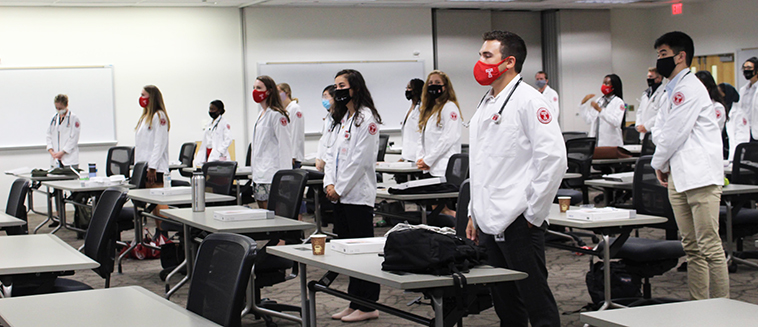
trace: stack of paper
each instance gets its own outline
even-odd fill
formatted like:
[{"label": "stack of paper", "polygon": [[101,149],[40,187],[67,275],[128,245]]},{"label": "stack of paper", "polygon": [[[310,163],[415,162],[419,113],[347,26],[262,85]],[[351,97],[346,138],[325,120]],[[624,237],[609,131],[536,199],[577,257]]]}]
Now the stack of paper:
[{"label": "stack of paper", "polygon": [[27,173],[31,172],[32,169],[28,167],[24,166],[26,167],[22,167],[6,171],[5,170],[5,174],[10,175],[16,175],[20,174]]},{"label": "stack of paper", "polygon": [[412,162],[378,162],[376,167],[387,168],[415,168],[416,164]]},{"label": "stack of paper", "polygon": [[603,175],[602,178],[606,180],[611,181],[627,183],[631,183],[633,182],[634,172],[622,172],[624,173],[619,173],[609,174]]},{"label": "stack of paper", "polygon": [[158,188],[150,189],[150,194],[153,195],[162,195],[166,196],[170,195],[174,195],[191,194],[193,189],[189,186],[177,186],[179,187],[162,188]]},{"label": "stack of paper", "polygon": [[385,237],[374,237],[370,238],[342,239],[335,239],[330,241],[330,248],[335,251],[347,254],[376,253],[382,252],[383,251],[386,239]]},{"label": "stack of paper", "polygon": [[413,187],[432,185],[444,183],[446,182],[446,178],[444,177],[436,177],[410,181],[403,183],[397,185],[392,187],[393,189],[402,190],[407,189]]},{"label": "stack of paper", "polygon": [[609,207],[604,208],[589,208],[571,209],[566,212],[566,217],[569,219],[591,221],[614,219],[619,219],[634,218],[636,215],[636,211]]},{"label": "stack of paper", "polygon": [[274,212],[269,210],[263,209],[238,209],[236,210],[231,210],[215,211],[213,216],[215,220],[226,221],[256,220],[261,219],[274,219]]}]

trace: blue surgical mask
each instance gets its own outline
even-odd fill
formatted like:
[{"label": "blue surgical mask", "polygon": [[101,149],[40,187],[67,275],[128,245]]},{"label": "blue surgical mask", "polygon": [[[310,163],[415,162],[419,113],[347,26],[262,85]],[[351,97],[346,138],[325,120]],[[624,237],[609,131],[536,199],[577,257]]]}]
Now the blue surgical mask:
[{"label": "blue surgical mask", "polygon": [[536,80],[536,87],[539,89],[543,88],[547,83],[547,80]]},{"label": "blue surgical mask", "polygon": [[322,103],[323,107],[328,111],[329,109],[330,111],[331,103],[329,99],[322,99]]}]

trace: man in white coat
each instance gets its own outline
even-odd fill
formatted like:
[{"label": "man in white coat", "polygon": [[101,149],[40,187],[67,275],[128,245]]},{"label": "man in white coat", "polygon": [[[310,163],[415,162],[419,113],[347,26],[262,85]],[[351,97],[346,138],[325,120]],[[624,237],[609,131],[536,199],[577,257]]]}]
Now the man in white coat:
[{"label": "man in white coat", "polygon": [[[749,82],[741,87],[739,92],[740,98],[737,109],[743,113],[747,119],[750,126],[750,141],[755,142],[758,138],[758,85],[755,84],[758,82],[758,57],[751,57],[744,62],[742,67],[743,75]],[[736,147],[737,143],[733,145]]]},{"label": "man in white coat", "polygon": [[540,71],[535,74],[536,86],[537,90],[543,95],[546,101],[551,107],[550,109],[554,116],[554,119],[558,119],[560,113],[559,102],[559,97],[557,92],[548,85],[549,80],[547,75],[544,71]]},{"label": "man in white coat", "polygon": [[68,98],[65,94],[60,94],[55,97],[54,103],[57,112],[51,121],[46,134],[47,151],[52,155],[50,161],[52,167],[64,167],[71,166],[78,169],[79,159],[79,148],[78,144],[81,128],[81,124],[79,118],[68,109]]},{"label": "man in white coat", "polygon": [[665,96],[663,96],[665,88],[661,87],[663,84],[663,78],[657,71],[656,67],[649,67],[647,74],[647,82],[648,88],[643,92],[637,112],[635,125],[637,130],[640,134],[640,140],[644,140],[644,137],[647,132],[651,132],[655,124],[655,120],[660,108],[665,103]]},{"label": "man in white coat", "polygon": [[660,109],[653,135],[656,149],[651,163],[661,184],[668,187],[669,198],[681,236],[688,263],[688,282],[690,298],[695,300],[720,297],[729,297],[729,281],[726,259],[719,234],[719,207],[724,179],[723,175],[721,134],[712,102],[705,87],[689,69],[694,51],[693,41],[687,34],[680,32],[669,32],[657,39],[654,45],[659,57],[656,66],[659,73],[670,80],[665,89],[669,104]]},{"label": "man in white coat", "polygon": [[526,54],[525,42],[517,35],[511,32],[493,31],[484,34],[480,57],[474,68],[474,76],[479,84],[492,86],[489,93],[483,98],[470,122],[470,178],[471,200],[469,204],[469,221],[466,230],[467,237],[486,247],[490,265],[526,272],[529,276],[521,281],[499,283],[491,286],[494,305],[502,326],[556,327],[560,325],[560,318],[555,300],[547,283],[547,271],[545,263],[544,235],[548,225],[547,216],[567,166],[565,144],[559,127],[543,96],[536,90],[522,81],[520,73]]}]

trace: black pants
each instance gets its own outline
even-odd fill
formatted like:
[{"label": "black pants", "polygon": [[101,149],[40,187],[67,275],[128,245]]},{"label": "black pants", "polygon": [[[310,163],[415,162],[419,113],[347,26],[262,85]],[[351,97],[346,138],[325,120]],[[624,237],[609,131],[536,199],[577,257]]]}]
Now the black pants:
[{"label": "black pants", "polygon": [[530,321],[532,327],[560,327],[560,318],[555,300],[547,282],[547,271],[545,261],[544,236],[547,225],[528,227],[527,220],[521,215],[504,231],[504,241],[496,241],[495,236],[480,233],[480,243],[486,247],[490,265],[524,272],[529,275],[526,279],[510,282],[499,283],[490,287],[496,312],[501,321],[500,326],[512,326],[527,327]]},{"label": "black pants", "polygon": [[[334,207],[334,231],[340,239],[349,238],[374,237],[373,222],[373,208],[365,205],[356,205],[337,203]],[[351,277],[350,276],[347,294],[375,302],[379,299],[380,285],[378,284]],[[358,305],[357,303],[350,302],[350,308],[367,312],[373,311],[374,309]]]}]

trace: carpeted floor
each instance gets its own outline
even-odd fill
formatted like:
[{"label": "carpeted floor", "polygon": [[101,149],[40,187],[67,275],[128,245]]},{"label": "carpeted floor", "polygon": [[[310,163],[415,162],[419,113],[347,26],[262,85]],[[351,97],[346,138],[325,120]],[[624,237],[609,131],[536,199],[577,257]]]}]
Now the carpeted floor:
[{"label": "carpeted floor", "polygon": [[[549,282],[558,304],[559,311],[565,313],[561,317],[562,326],[581,326],[578,313],[568,313],[579,309],[590,301],[585,282],[585,275],[589,268],[589,255],[582,256],[563,250],[548,248],[546,252],[549,274]],[[115,273],[112,277],[112,287],[131,285],[140,285],[158,294],[164,294],[164,284],[159,278],[160,260],[148,260],[142,261],[131,259],[124,261],[122,274]],[[730,274],[731,284],[731,298],[758,304],[758,269],[740,265],[738,272]],[[687,298],[686,272],[679,272],[672,270],[651,280],[653,297]],[[418,293],[407,293],[388,287],[381,287],[380,303],[421,315],[432,317],[432,311],[429,305],[405,305],[418,297]],[[330,315],[340,311],[347,305],[346,301],[319,292],[317,299],[318,325],[323,326],[346,326],[341,321],[330,320]],[[299,305],[300,297],[299,281],[295,279],[264,290],[264,296],[281,302]],[[464,325],[473,326],[497,326],[500,321],[492,308],[480,314],[464,318]],[[411,322],[381,312],[378,320],[351,324],[355,326],[419,326]],[[73,279],[81,280],[96,288],[102,288],[105,282],[92,271],[77,271]],[[79,247],[83,242],[76,239],[76,233],[64,229],[56,234],[74,247]],[[662,230],[640,229],[640,237],[664,239]],[[184,287],[170,300],[183,306],[186,302],[187,288]],[[249,315],[243,319],[243,326],[265,326],[264,322]],[[332,286],[338,289],[346,291],[347,277],[341,275]],[[309,279],[317,279],[323,274],[323,270],[308,268]],[[32,214],[29,218],[31,226],[35,226],[43,220],[42,216]],[[275,319],[279,326],[297,326],[293,322]],[[750,239],[745,244],[747,250],[755,250],[754,240]],[[133,231],[122,233],[122,239],[128,240],[133,237]],[[376,235],[382,235],[388,228],[376,228]],[[46,226],[41,229],[39,233],[48,233],[52,230]],[[312,221],[312,215],[306,215],[305,220]],[[180,279],[175,276],[174,283]],[[330,225],[326,230],[332,230]]]}]

